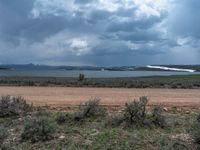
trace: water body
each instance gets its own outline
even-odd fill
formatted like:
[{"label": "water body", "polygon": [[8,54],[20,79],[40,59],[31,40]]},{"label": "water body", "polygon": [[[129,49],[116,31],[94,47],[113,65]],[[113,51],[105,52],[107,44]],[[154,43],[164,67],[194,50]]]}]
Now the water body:
[{"label": "water body", "polygon": [[137,77],[156,76],[161,76],[180,75],[185,75],[196,74],[200,74],[200,72],[181,72],[163,71],[82,71],[84,70],[79,71],[75,71],[57,70],[0,70],[0,76],[3,77],[21,76],[40,77],[78,77],[80,73],[82,73],[88,78],[105,78],[124,77]]}]

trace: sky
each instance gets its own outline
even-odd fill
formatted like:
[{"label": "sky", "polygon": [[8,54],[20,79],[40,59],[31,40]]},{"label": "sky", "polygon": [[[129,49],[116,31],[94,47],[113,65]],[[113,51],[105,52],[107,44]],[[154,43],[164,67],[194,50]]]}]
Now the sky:
[{"label": "sky", "polygon": [[30,63],[52,65],[70,65],[113,66],[159,64],[200,64],[200,0],[0,0],[0,64],[25,64]]}]

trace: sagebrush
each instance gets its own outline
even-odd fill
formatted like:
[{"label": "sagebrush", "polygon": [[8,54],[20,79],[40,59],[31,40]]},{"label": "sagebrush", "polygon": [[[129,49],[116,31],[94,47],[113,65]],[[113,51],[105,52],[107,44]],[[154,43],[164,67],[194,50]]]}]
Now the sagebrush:
[{"label": "sagebrush", "polygon": [[101,117],[106,115],[106,109],[102,106],[100,104],[100,99],[96,98],[94,99],[92,99],[86,102],[84,103],[86,104],[80,105],[79,110],[76,114],[75,117],[76,120],[79,120],[84,118],[95,117]]},{"label": "sagebrush", "polygon": [[148,102],[148,98],[146,97],[140,97],[138,101],[136,100],[133,101],[125,104],[125,112],[124,116],[127,123],[132,125],[133,124],[137,126],[141,126],[144,125],[144,122],[146,118],[146,106]]},{"label": "sagebrush", "polygon": [[7,129],[1,126],[0,127],[0,149],[4,141],[7,137],[8,135],[8,131],[6,130]]},{"label": "sagebrush", "polygon": [[200,122],[196,120],[192,123],[191,127],[190,132],[193,138],[196,143],[200,144]]},{"label": "sagebrush", "polygon": [[197,117],[197,121],[200,122],[200,112]]},{"label": "sagebrush", "polygon": [[0,117],[7,117],[17,115],[21,115],[31,111],[32,109],[32,105],[29,105],[24,98],[20,97],[3,96],[2,98],[1,96],[0,103]]},{"label": "sagebrush", "polygon": [[69,117],[69,114],[68,113],[58,112],[56,115],[55,119],[58,124],[62,124],[66,122]]},{"label": "sagebrush", "polygon": [[167,125],[165,117],[162,115],[162,112],[163,110],[161,106],[155,106],[153,110],[152,117],[152,121],[156,126],[160,126],[162,128],[166,127],[166,123]]},{"label": "sagebrush", "polygon": [[21,134],[21,138],[24,140],[31,140],[31,142],[45,141],[50,140],[53,138],[53,134],[55,133],[56,129],[56,125],[54,121],[54,120],[47,116],[40,116],[26,119],[24,126],[23,133]]}]

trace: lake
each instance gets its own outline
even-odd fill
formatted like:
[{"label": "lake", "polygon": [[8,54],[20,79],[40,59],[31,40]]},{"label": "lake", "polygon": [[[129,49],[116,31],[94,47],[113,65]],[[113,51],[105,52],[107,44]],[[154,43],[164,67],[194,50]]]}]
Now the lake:
[{"label": "lake", "polygon": [[200,72],[192,72],[194,73],[186,72],[181,72],[163,71],[82,71],[84,70],[79,71],[75,71],[59,70],[0,70],[0,75],[1,77],[6,76],[6,77],[19,76],[41,77],[78,77],[80,73],[82,73],[88,78],[105,78],[124,77],[136,77],[155,76],[161,76],[178,75],[185,75],[196,74],[200,74]]}]

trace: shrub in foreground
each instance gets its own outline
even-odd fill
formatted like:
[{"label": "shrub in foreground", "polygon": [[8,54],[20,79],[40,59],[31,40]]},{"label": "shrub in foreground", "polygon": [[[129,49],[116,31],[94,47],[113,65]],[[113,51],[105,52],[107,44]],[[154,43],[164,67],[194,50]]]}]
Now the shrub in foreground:
[{"label": "shrub in foreground", "polygon": [[144,125],[144,122],[146,118],[146,106],[148,101],[147,97],[141,97],[140,96],[139,101],[135,100],[133,102],[127,103],[125,105],[125,115],[124,113],[125,121],[129,124],[133,124],[137,126],[141,126]]},{"label": "shrub in foreground", "polygon": [[75,120],[79,120],[84,118],[97,117],[105,116],[106,114],[106,109],[102,106],[99,105],[100,101],[100,99],[96,98],[94,99],[92,99],[84,103],[86,104],[82,105],[81,105],[79,109],[80,109],[79,112],[77,112],[75,116]]},{"label": "shrub in foreground", "polygon": [[164,116],[162,115],[162,111],[163,111],[162,107],[158,106],[155,106],[153,110],[152,117],[152,122],[157,126],[161,126],[159,127],[164,128],[166,125],[166,120]]},{"label": "shrub in foreground", "polygon": [[0,126],[0,149],[1,147],[1,146],[6,138],[7,138],[8,134],[7,130],[3,127]]},{"label": "shrub in foreground", "polygon": [[200,144],[200,112],[197,117],[197,121],[196,119],[191,126],[190,132],[193,138],[196,143]]},{"label": "shrub in foreground", "polygon": [[125,104],[124,116],[114,116],[108,117],[106,124],[106,125],[113,126],[118,126],[122,124],[124,121],[125,125],[129,125],[128,126],[134,125],[139,127],[144,126],[149,126],[154,125],[158,126],[162,128],[166,127],[166,120],[164,116],[162,114],[162,107],[158,106],[155,106],[152,113],[151,114],[147,114],[146,107],[148,102],[148,98],[146,97],[140,97],[139,100],[135,100],[131,102]]},{"label": "shrub in foreground", "polygon": [[196,121],[195,120],[191,126],[190,132],[193,138],[196,143],[200,144],[200,122]]},{"label": "shrub in foreground", "polygon": [[24,140],[31,140],[31,142],[45,141],[50,140],[53,138],[53,134],[54,134],[56,130],[56,126],[55,123],[50,117],[46,116],[42,116],[40,117],[35,117],[27,119],[26,119],[24,127],[23,132],[21,135],[21,138]]},{"label": "shrub in foreground", "polygon": [[31,111],[32,110],[32,106],[28,104],[27,103],[25,99],[21,97],[17,97],[3,96],[5,97],[1,97],[0,102],[0,117],[8,117],[18,115],[24,114]]},{"label": "shrub in foreground", "polygon": [[197,121],[200,122],[200,112],[197,117]]},{"label": "shrub in foreground", "polygon": [[62,124],[66,122],[67,120],[68,118],[69,120],[69,114],[61,112],[59,112],[56,114],[56,118],[55,119],[58,124]]},{"label": "shrub in foreground", "polygon": [[115,115],[107,117],[107,119],[105,123],[105,126],[112,127],[117,127],[121,125],[124,121],[124,116],[120,115]]},{"label": "shrub in foreground", "polygon": [[161,149],[166,150],[188,150],[191,148],[189,147],[188,147],[187,143],[179,139],[172,139],[168,137],[161,137]]}]

